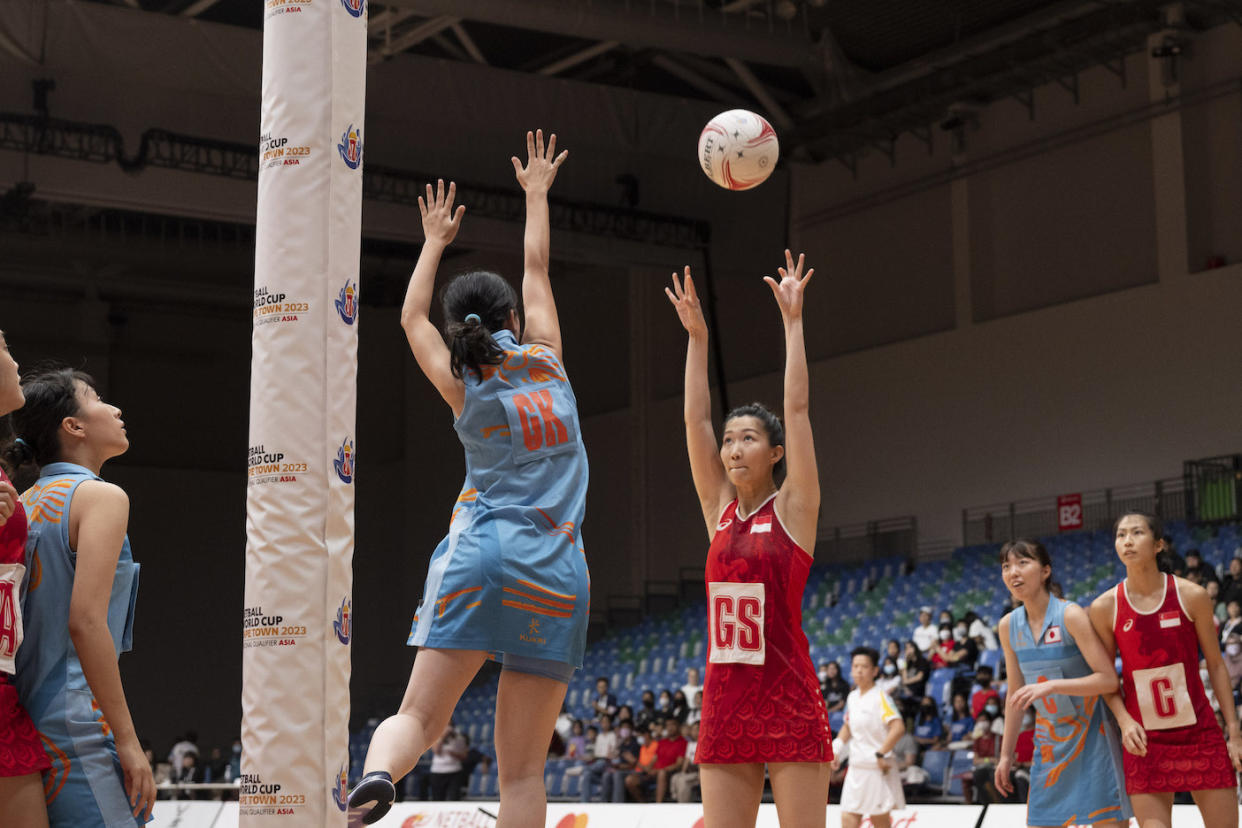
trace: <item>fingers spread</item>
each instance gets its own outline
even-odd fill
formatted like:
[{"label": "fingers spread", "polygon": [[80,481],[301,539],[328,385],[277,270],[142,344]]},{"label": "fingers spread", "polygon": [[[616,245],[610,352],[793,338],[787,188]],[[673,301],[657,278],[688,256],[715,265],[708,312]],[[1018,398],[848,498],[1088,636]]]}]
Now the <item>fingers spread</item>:
[{"label": "fingers spread", "polygon": [[543,134],[541,129],[537,129],[535,135],[535,143],[536,157],[541,159],[545,157],[544,143]]},{"label": "fingers spread", "polygon": [[535,142],[534,133],[528,130],[527,135],[527,144],[528,158],[533,158],[535,154]]},{"label": "fingers spread", "polygon": [[554,156],[557,137],[555,133],[552,133],[549,137],[547,147],[546,156],[550,157]]}]

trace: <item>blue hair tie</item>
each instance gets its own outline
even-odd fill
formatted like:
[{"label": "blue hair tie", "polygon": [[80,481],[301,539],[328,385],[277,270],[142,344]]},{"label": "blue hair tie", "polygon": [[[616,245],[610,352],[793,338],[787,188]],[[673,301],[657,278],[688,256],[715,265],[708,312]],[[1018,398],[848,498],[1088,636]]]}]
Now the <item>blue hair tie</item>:
[{"label": "blue hair tie", "polygon": [[470,313],[465,316],[463,321],[466,323],[474,322],[480,324],[481,324],[481,318],[478,314]]},{"label": "blue hair tie", "polygon": [[13,444],[29,449],[29,445],[24,439],[20,438],[16,438]]}]

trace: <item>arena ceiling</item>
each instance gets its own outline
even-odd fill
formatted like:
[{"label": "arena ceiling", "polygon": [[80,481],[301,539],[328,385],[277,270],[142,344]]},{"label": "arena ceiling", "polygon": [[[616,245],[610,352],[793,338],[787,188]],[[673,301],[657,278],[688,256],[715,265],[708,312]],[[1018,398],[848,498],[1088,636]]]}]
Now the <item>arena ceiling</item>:
[{"label": "arena ceiling", "polygon": [[[367,0],[372,62],[406,52],[524,72],[705,100],[762,111],[778,126],[784,143],[806,160],[848,159],[864,147],[888,151],[903,132],[928,137],[935,126],[951,128],[962,113],[1010,95],[1029,100],[1030,89],[1055,81],[1076,95],[1078,73],[1091,66],[1107,65],[1124,80],[1126,55],[1146,50],[1148,35],[1164,30],[1174,39],[1231,20],[1242,23],[1242,0],[1186,0],[1182,19],[1167,17],[1168,0]],[[94,0],[143,10],[261,29],[265,3],[236,0]]]}]

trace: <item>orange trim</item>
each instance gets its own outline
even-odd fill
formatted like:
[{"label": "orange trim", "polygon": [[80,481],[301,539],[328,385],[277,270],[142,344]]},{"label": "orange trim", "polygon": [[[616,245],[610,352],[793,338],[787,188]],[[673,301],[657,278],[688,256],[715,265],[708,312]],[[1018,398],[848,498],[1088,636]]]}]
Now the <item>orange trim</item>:
[{"label": "orange trim", "polygon": [[523,579],[517,579],[517,583],[521,584],[529,588],[558,597],[567,601],[576,601],[576,595],[569,595],[557,592],[543,587]]},{"label": "orange trim", "polygon": [[531,604],[506,600],[502,600],[502,605],[534,613],[563,618],[573,618],[572,613],[565,613],[555,611]]},{"label": "orange trim", "polygon": [[467,610],[475,608],[481,605],[481,599],[480,601],[476,601],[470,604],[466,605],[465,609]]},{"label": "orange trim", "polygon": [[1088,819],[1093,819],[1102,814],[1112,811],[1120,810],[1120,806],[1110,806],[1108,807],[1099,809],[1088,814]]},{"label": "orange trim", "polygon": [[522,592],[512,588],[506,587],[502,590],[528,599],[542,602],[554,607],[562,609],[571,610],[575,608],[574,603],[565,603],[556,601]]},{"label": "orange trim", "polygon": [[[45,752],[52,754],[50,758],[52,762],[44,782],[45,800],[48,805],[52,804],[62,790],[73,763],[64,751],[41,732],[38,733],[45,746]],[[57,780],[57,762],[60,762],[61,772]]]},{"label": "orange trim", "polygon": [[463,589],[440,598],[435,602],[439,607],[437,615],[442,617],[446,610],[448,603],[464,594],[481,590],[483,586],[474,587]]},{"label": "orange trim", "polygon": [[31,564],[27,589],[28,592],[32,591],[40,585],[42,576],[42,568],[41,561],[38,555],[37,546],[31,556]]}]

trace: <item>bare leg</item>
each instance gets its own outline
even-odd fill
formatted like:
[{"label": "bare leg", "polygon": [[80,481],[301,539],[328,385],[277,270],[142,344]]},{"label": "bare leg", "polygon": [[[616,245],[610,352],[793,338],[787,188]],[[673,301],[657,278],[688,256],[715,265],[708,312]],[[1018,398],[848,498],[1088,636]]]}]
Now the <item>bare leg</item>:
[{"label": "bare leg", "polygon": [[842,812],[841,817],[841,822],[842,828],[859,828],[862,820],[862,815],[853,813]]},{"label": "bare leg", "polygon": [[704,808],[704,828],[754,828],[763,792],[764,776],[764,765],[760,763],[746,764],[702,764],[700,771],[700,783]]},{"label": "bare leg", "polygon": [[884,814],[875,814],[871,815],[871,821],[873,828],[891,828],[891,813],[886,813]]},{"label": "bare leg", "polygon": [[1212,826],[1212,828],[1238,828],[1238,816],[1239,812],[1236,788],[1223,788],[1219,789],[1201,790],[1191,792],[1195,802],[1198,807],[1205,826]]},{"label": "bare leg", "polygon": [[670,776],[669,772],[670,768],[664,768],[657,771],[655,803],[664,803],[668,790]]},{"label": "bare leg", "polygon": [[495,728],[500,805],[498,828],[543,828],[546,817],[546,790],[544,782],[544,771],[550,739],[567,690],[567,684],[550,678],[506,669],[501,674],[497,699]]},{"label": "bare leg", "polygon": [[421,648],[416,657],[404,697],[397,713],[380,724],[373,735],[364,765],[365,774],[376,770],[387,771],[395,782],[411,771],[420,757],[440,736],[447,726],[456,703],[487,657],[485,651],[426,648]]},{"label": "bare leg", "polygon": [[0,777],[0,814],[4,814],[4,825],[8,828],[47,828],[48,824],[42,775],[38,772],[17,777]]},{"label": "bare leg", "polygon": [[824,828],[831,770],[829,763],[811,763],[789,762],[785,763],[770,763],[768,768],[779,821],[782,828]]},{"label": "bare leg", "polygon": [[1172,807],[1174,795],[1169,793],[1130,794],[1131,805],[1140,828],[1171,828],[1172,820]]},{"label": "bare leg", "polygon": [[1091,828],[1126,828],[1120,820],[1106,820],[1093,823],[1091,824]]}]

